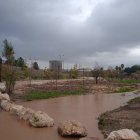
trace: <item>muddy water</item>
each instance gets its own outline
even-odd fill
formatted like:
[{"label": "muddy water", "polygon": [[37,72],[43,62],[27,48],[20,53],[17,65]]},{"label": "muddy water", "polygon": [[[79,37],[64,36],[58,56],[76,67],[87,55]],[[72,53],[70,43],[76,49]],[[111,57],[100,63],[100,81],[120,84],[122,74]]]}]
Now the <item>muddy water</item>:
[{"label": "muddy water", "polygon": [[[97,118],[99,114],[108,110],[111,110],[123,105],[130,99],[135,97],[137,95],[133,94],[128,94],[125,96],[121,96],[118,94],[96,94],[94,95],[86,95],[74,96],[62,97],[54,99],[35,101],[26,102],[22,103],[21,104],[27,107],[30,107],[36,110],[41,110],[47,112],[55,121],[55,126],[51,128],[34,128],[30,127],[24,122],[20,120],[6,112],[2,111],[0,111],[0,140],[65,140],[68,138],[63,138],[57,134],[57,130],[58,122],[62,122],[61,121],[70,119],[71,120],[78,120],[83,123],[86,127],[88,131],[88,136],[99,137],[100,139],[104,139],[102,135],[98,129],[97,122]],[[69,140],[74,140],[74,138],[69,138]]]}]

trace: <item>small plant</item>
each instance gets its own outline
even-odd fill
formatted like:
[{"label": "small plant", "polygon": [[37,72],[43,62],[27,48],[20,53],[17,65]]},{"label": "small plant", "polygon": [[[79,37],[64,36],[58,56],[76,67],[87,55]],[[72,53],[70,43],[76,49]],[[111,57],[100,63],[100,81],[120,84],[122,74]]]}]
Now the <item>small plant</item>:
[{"label": "small plant", "polygon": [[104,125],[105,127],[105,113],[101,114],[98,118],[98,125],[101,130]]}]

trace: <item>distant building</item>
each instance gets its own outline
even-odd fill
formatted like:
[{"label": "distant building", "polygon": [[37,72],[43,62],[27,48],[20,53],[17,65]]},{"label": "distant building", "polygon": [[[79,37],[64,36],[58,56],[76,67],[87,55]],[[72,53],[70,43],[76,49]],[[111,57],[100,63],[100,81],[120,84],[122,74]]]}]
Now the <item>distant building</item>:
[{"label": "distant building", "polygon": [[49,67],[50,69],[55,71],[59,69],[61,72],[62,68],[62,61],[58,60],[53,60],[49,61]]}]

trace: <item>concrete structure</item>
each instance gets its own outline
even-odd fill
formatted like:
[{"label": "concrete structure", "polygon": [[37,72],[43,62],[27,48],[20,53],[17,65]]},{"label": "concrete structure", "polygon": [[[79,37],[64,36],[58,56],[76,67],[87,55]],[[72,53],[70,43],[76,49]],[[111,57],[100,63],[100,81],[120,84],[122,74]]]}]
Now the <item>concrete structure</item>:
[{"label": "concrete structure", "polygon": [[51,70],[58,71],[56,70],[62,71],[62,61],[58,60],[50,60],[49,63],[49,67]]}]

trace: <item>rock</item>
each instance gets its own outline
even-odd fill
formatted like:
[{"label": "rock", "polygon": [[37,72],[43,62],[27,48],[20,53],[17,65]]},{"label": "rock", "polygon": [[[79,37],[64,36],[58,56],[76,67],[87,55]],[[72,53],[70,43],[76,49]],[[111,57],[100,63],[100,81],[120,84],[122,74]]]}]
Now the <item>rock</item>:
[{"label": "rock", "polygon": [[18,114],[24,107],[20,105],[12,104],[11,103],[10,113],[17,115],[18,115]]},{"label": "rock", "polygon": [[11,111],[10,110],[12,106],[12,103],[11,103],[7,100],[2,100],[1,102],[1,106],[3,110],[7,111]]},{"label": "rock", "polygon": [[62,136],[78,136],[82,137],[87,136],[87,130],[86,129],[80,122],[76,121],[72,121],[68,120],[70,121],[65,121],[59,124],[58,129],[58,133]]},{"label": "rock", "polygon": [[52,127],[54,124],[54,120],[51,118],[45,113],[41,111],[36,111],[38,112],[35,112],[29,120],[29,124],[34,127]]},{"label": "rock", "polygon": [[24,108],[20,110],[19,110],[17,115],[18,115],[20,119],[22,119],[26,121],[29,121],[33,116],[35,112],[35,111],[29,108]]},{"label": "rock", "polygon": [[5,85],[0,85],[0,92],[5,93],[6,92],[6,88]]},{"label": "rock", "polygon": [[6,94],[2,94],[0,91],[0,100],[6,100],[10,101],[10,99],[9,95],[5,93]]},{"label": "rock", "polygon": [[80,140],[101,140],[99,138],[93,137],[85,137],[83,138],[78,139]]},{"label": "rock", "polygon": [[29,108],[25,108],[21,105],[17,105],[7,100],[4,100],[2,99],[0,104],[2,109],[11,113],[18,116],[19,118],[29,122],[30,125],[34,127],[50,127],[54,125],[54,120],[45,113],[40,111],[37,111],[37,112]]},{"label": "rock", "polygon": [[140,137],[131,129],[122,129],[120,130],[111,132],[107,138],[106,140],[140,140]]}]

